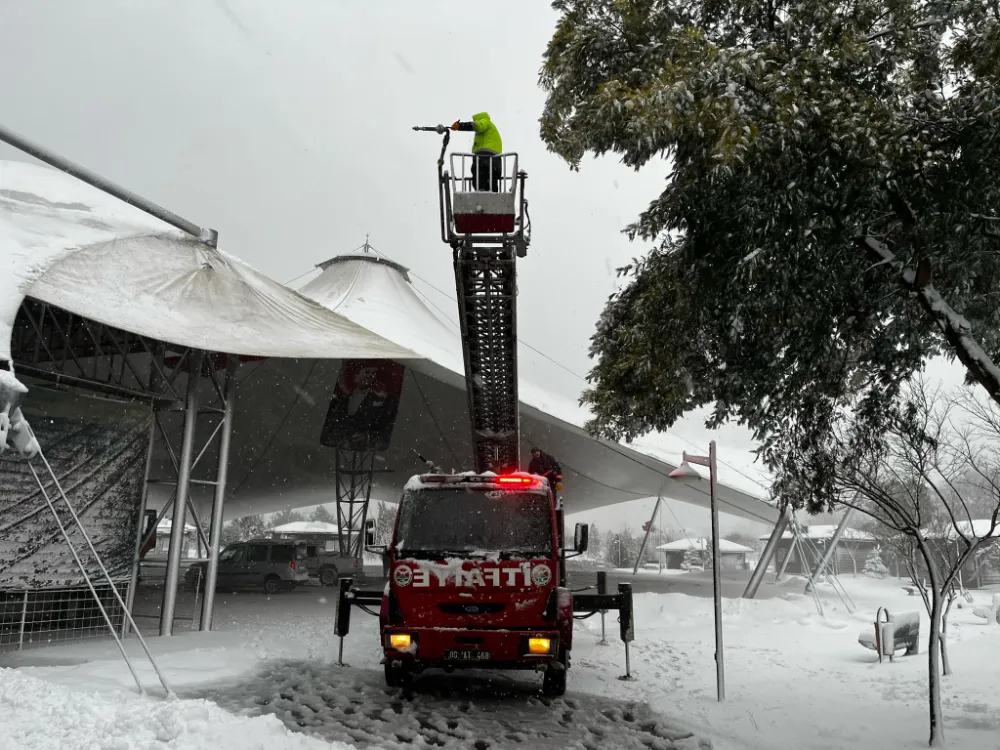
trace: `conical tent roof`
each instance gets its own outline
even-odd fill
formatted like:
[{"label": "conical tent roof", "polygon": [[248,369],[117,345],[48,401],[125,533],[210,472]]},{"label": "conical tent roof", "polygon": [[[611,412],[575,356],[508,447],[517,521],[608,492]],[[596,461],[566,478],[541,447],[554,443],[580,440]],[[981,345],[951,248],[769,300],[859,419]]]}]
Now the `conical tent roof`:
[{"label": "conical tent roof", "polygon": [[[421,417],[408,412],[406,419],[429,420],[424,429],[436,433],[434,422],[450,426],[449,443],[465,464],[455,468],[447,453],[437,459],[448,468],[469,469],[472,463],[461,341],[457,329],[442,322],[422,300],[410,282],[406,267],[366,252],[335,257],[319,266],[323,272],[300,289],[301,293],[363,327],[424,357],[406,362],[416,383],[438,394],[438,402]],[[527,381],[522,374],[520,381],[522,455],[527,464],[527,448],[536,443],[555,456],[564,468],[566,509],[570,513],[658,494],[706,507],[709,500],[707,479],[671,480],[667,475],[677,466],[629,447],[593,438],[583,428],[586,412]],[[719,510],[754,521],[774,523],[777,511],[755,494],[728,486],[720,468]],[[392,438],[396,445],[409,430],[401,406],[400,423],[403,431]],[[415,474],[423,469],[409,460]],[[409,450],[405,444],[389,452]],[[678,463],[683,448],[677,446]],[[402,402],[407,402],[406,385]]]}]

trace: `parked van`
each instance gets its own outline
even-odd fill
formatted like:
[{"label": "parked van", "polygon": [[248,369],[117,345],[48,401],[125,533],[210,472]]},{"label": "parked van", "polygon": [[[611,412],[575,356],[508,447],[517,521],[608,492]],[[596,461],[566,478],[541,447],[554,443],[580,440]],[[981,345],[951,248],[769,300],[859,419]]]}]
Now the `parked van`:
[{"label": "parked van", "polygon": [[[306,545],[297,541],[260,539],[230,544],[220,553],[216,588],[227,588],[261,587],[270,595],[285,590],[290,590],[309,579]],[[203,587],[207,568],[207,562],[201,562],[190,565],[185,575],[186,585]]]}]

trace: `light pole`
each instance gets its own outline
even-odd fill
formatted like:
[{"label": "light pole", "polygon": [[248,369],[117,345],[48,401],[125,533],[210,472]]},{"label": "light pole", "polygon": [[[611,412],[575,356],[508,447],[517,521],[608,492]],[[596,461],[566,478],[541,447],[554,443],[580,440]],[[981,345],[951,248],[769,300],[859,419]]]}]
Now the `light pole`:
[{"label": "light pole", "polygon": [[715,655],[717,678],[717,697],[720,702],[724,700],[725,694],[721,593],[721,578],[719,532],[717,497],[717,454],[716,443],[713,439],[709,446],[709,456],[692,456],[682,452],[682,463],[668,476],[679,480],[702,477],[691,467],[691,463],[709,467],[711,521],[712,525],[712,554],[715,633]]}]

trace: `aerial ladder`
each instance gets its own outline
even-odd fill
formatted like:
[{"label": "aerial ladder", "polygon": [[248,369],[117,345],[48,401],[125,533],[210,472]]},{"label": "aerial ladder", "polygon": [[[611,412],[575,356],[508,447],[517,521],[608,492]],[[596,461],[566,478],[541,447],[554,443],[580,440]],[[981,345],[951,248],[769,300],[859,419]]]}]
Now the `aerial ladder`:
[{"label": "aerial ladder", "polygon": [[442,125],[413,128],[444,135],[438,170],[441,239],[452,248],[463,349],[466,384],[476,471],[511,472],[520,469],[516,304],[516,258],[525,257],[530,240],[530,217],[524,192],[527,174],[518,168],[518,153],[510,152],[482,159],[480,165],[489,165],[492,191],[477,190],[473,176],[476,153],[450,153],[449,169],[445,169],[445,157],[450,138],[450,129]]}]

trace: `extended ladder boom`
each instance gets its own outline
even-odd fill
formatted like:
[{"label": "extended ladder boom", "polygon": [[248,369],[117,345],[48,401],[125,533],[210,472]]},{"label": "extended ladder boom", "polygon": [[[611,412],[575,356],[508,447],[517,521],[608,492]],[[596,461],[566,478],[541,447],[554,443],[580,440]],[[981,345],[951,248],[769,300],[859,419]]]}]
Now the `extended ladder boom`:
[{"label": "extended ladder boom", "polygon": [[488,157],[466,153],[450,154],[450,170],[445,170],[445,154],[451,133],[439,126],[425,129],[445,133],[438,165],[442,240],[452,247],[462,338],[467,393],[477,472],[519,470],[519,411],[517,362],[516,259],[525,255],[530,241],[530,220],[524,195],[525,173],[519,170],[517,153],[506,153]]}]

